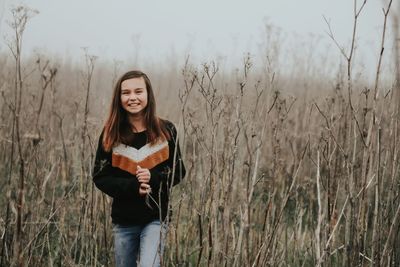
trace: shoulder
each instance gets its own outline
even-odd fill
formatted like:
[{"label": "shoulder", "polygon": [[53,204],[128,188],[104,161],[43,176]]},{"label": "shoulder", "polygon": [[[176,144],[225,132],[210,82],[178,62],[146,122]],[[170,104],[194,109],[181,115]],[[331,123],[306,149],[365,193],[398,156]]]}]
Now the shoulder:
[{"label": "shoulder", "polygon": [[174,124],[170,121],[166,119],[159,118],[160,124],[165,127],[168,128],[175,128]]},{"label": "shoulder", "polygon": [[104,145],[105,139],[104,141],[105,135],[105,131],[104,127],[103,127],[100,132],[101,133],[97,135],[99,136],[98,139],[98,151],[105,152],[103,153],[108,153],[111,151],[106,150]]},{"label": "shoulder", "polygon": [[103,148],[103,144],[104,132],[104,128],[102,128],[100,134],[97,134],[98,138],[98,148]]},{"label": "shoulder", "polygon": [[163,128],[164,128],[173,135],[176,136],[176,132],[177,132],[175,125],[170,121],[165,119],[161,119],[160,117],[160,123]]},{"label": "shoulder", "polygon": [[165,119],[161,119],[160,117],[160,124],[162,128],[166,130],[170,137],[168,139],[169,142],[176,143],[177,139],[177,130],[175,126],[171,121]]}]

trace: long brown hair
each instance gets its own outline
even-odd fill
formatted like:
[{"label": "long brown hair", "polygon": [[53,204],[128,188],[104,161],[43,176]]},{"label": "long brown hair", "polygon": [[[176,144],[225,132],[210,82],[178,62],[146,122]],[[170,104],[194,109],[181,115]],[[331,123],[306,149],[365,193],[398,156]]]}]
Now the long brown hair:
[{"label": "long brown hair", "polygon": [[137,70],[127,72],[120,77],[115,85],[113,93],[110,111],[108,118],[105,123],[102,142],[104,150],[109,152],[116,145],[120,143],[129,143],[132,139],[131,128],[128,120],[126,111],[122,108],[121,99],[121,85],[123,81],[134,78],[143,78],[145,82],[148,100],[147,105],[144,110],[144,118],[147,131],[147,140],[152,144],[156,143],[159,140],[170,140],[170,135],[166,128],[165,123],[160,118],[156,116],[156,104],[152,86],[150,80],[146,74]]}]

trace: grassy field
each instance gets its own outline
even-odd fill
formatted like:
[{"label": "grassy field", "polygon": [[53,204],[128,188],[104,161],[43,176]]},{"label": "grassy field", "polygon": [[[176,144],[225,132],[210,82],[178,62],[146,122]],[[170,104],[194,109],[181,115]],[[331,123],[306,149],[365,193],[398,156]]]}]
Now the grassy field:
[{"label": "grassy field", "polygon": [[[174,122],[178,129],[187,173],[185,181],[173,189],[172,215],[163,262],[164,266],[400,266],[400,86],[387,62],[378,63],[376,75],[371,79],[359,78],[352,55],[354,46],[345,51],[342,59],[328,61],[315,54],[293,55],[296,64],[283,72],[283,51],[279,51],[279,39],[273,31],[268,31],[262,64],[256,64],[253,56],[245,56],[242,65],[232,68],[221,69],[219,62],[197,63],[188,59],[182,64],[161,66],[147,70],[155,88],[159,115]],[[91,171],[99,134],[108,110],[113,82],[130,64],[114,62],[110,64],[85,52],[82,64],[58,61],[42,55],[21,58],[21,48],[26,9],[15,10],[16,39],[10,43],[10,52],[0,54],[0,159],[0,229],[1,235],[0,266],[113,266],[113,250],[110,213],[111,199],[96,189],[91,179]]]}]

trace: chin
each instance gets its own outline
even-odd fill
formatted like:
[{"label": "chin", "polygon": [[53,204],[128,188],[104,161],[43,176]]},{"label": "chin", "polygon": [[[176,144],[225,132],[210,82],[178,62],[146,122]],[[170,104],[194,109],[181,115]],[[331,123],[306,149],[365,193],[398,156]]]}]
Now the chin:
[{"label": "chin", "polygon": [[137,116],[138,115],[143,115],[143,110],[138,110],[140,111],[129,111],[128,113],[131,115]]}]

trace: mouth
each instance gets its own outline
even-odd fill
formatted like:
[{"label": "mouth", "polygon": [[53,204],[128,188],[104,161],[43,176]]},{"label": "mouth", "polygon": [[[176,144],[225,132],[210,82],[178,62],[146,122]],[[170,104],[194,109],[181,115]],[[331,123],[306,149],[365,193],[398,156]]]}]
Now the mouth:
[{"label": "mouth", "polygon": [[128,107],[132,107],[132,108],[140,106],[140,104],[136,103],[135,103],[128,104]]}]

